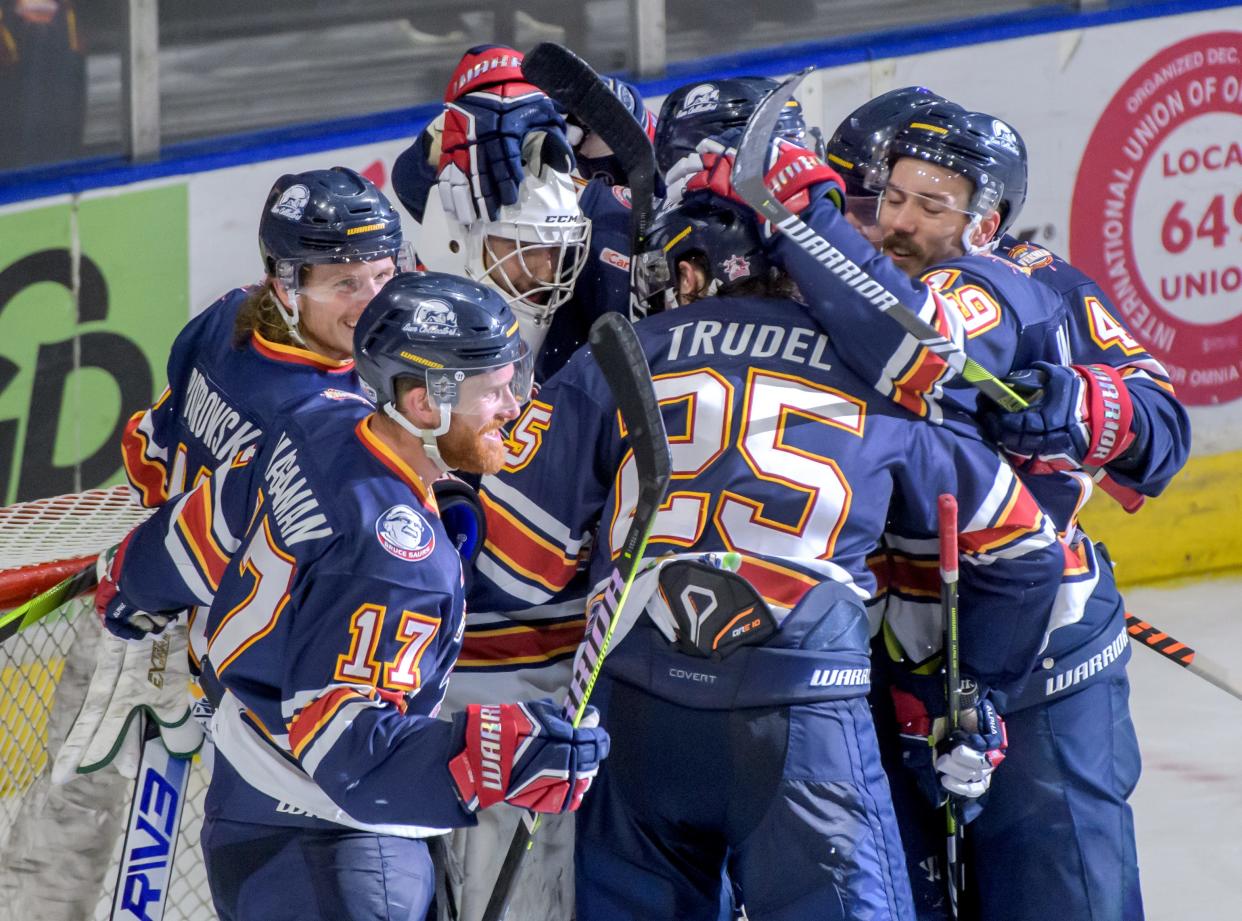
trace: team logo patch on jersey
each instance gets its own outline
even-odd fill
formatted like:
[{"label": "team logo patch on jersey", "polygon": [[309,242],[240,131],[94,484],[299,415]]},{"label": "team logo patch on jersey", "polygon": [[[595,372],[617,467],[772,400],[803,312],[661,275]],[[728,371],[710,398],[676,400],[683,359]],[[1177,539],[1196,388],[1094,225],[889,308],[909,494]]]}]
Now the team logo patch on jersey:
[{"label": "team logo patch on jersey", "polygon": [[296,184],[286,189],[271,209],[271,213],[292,221],[300,221],[306,207],[309,202],[310,194],[307,186],[300,184]]},{"label": "team logo patch on jersey", "polygon": [[751,271],[748,260],[744,257],[738,254],[733,254],[722,263],[722,269],[726,274],[729,281],[734,281],[740,278],[750,277]]},{"label": "team logo patch on jersey", "polygon": [[1025,270],[1030,271],[1048,266],[1053,262],[1053,256],[1048,250],[1023,242],[1012,248],[1008,254],[1009,258]]},{"label": "team logo patch on jersey", "polygon": [[630,268],[630,259],[625,255],[610,248],[604,248],[599,255],[599,260],[614,267],[628,272]]},{"label": "team logo patch on jersey", "polygon": [[703,112],[714,111],[719,103],[719,88],[712,84],[702,84],[692,89],[685,97],[681,107],[674,117],[679,118]]},{"label": "team logo patch on jersey", "polygon": [[391,555],[407,561],[419,561],[426,558],[434,549],[435,537],[431,526],[419,512],[407,505],[396,505],[384,512],[376,521],[376,535],[382,547]]},{"label": "team logo patch on jersey", "polygon": [[354,400],[370,406],[373,401],[369,401],[362,395],[348,391],[333,388],[329,388],[321,391],[321,396],[339,402],[349,400]]},{"label": "team logo patch on jersey", "polygon": [[628,209],[632,209],[632,195],[629,186],[613,184],[611,187],[612,194],[622,205]]},{"label": "team logo patch on jersey", "polygon": [[450,304],[445,301],[436,299],[429,299],[420,303],[410,321],[403,326],[403,331],[409,333],[428,333],[442,335],[458,335],[458,329],[456,313]]}]

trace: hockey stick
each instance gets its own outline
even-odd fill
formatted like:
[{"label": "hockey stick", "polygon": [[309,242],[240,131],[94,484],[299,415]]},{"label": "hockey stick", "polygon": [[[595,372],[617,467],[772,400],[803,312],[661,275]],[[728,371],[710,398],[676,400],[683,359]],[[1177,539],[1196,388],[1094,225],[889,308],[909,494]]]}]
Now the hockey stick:
[{"label": "hockey stick", "polygon": [[0,617],[0,643],[4,642],[19,632],[51,615],[68,601],[95,588],[97,584],[96,565],[94,559],[87,566]]},{"label": "hockey stick", "polygon": [[[616,626],[643,557],[649,533],[669,485],[671,466],[667,436],[646,360],[630,322],[619,314],[612,311],[601,316],[592,326],[589,337],[592,352],[617,403],[636,464],[639,490],[633,517],[622,544],[620,555],[605,587],[602,602],[593,606],[586,636],[576,658],[567,700],[574,727],[579,725],[601,669]],[[508,848],[494,888],[483,915],[483,921],[500,921],[505,917],[518,872],[530,848],[539,823],[538,817],[520,822]]]},{"label": "hockey stick", "polygon": [[138,918],[147,921],[160,921],[164,915],[192,760],[171,755],[161,741],[158,727],[144,714],[141,719],[142,756],[135,782],[109,918],[114,921]]},{"label": "hockey stick", "polygon": [[[955,496],[947,493],[938,496],[939,571],[941,583],[941,601],[945,627],[946,690],[948,709],[948,729],[950,733],[959,728],[963,703],[962,683],[960,669],[960,650],[958,602],[959,555],[958,542],[958,510]],[[964,891],[963,832],[958,801],[951,794],[945,804],[946,830],[946,878],[951,918],[959,918],[959,898]]]},{"label": "hockey stick", "polygon": [[1233,680],[1228,669],[1221,664],[1204,657],[1193,648],[1179,641],[1133,614],[1126,613],[1127,630],[1131,639],[1158,653],[1238,699],[1242,699],[1242,687]]},{"label": "hockey stick", "polygon": [[606,143],[625,169],[631,199],[630,252],[631,292],[635,291],[634,278],[643,244],[654,213],[656,166],[654,150],[644,129],[593,69],[569,49],[551,42],[543,42],[527,54],[522,65],[523,75],[532,83],[563,105]]}]

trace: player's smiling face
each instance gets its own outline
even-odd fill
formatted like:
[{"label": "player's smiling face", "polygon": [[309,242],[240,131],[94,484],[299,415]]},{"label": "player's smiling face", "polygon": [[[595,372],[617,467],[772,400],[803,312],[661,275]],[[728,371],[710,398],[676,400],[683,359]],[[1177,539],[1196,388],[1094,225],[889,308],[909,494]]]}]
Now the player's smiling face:
[{"label": "player's smiling face", "polygon": [[299,288],[300,306],[300,330],[308,348],[320,354],[336,360],[348,359],[352,354],[354,327],[364,308],[385,283],[393,277],[395,267],[393,259],[386,258],[370,262],[312,265],[304,282]]},{"label": "player's smiling face", "polygon": [[511,388],[515,367],[511,364],[492,371],[467,377],[461,384],[458,404],[452,413],[449,431],[437,439],[437,445],[445,462],[456,469],[473,473],[494,474],[500,470],[506,460],[502,427],[517,416],[520,406]]},{"label": "player's smiling face", "polygon": [[964,255],[962,236],[970,221],[970,215],[965,211],[973,191],[972,182],[960,174],[917,158],[905,157],[894,164],[880,204],[877,219],[882,251],[908,276],[917,277],[934,264]]}]

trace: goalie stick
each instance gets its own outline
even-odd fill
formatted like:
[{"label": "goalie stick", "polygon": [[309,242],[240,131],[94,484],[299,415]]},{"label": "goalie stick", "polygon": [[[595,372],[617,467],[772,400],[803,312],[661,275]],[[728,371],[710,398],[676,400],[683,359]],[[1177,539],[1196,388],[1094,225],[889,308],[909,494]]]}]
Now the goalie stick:
[{"label": "goalie stick", "polygon": [[[638,262],[636,255],[640,253],[654,213],[656,166],[654,150],[646,132],[626,107],[588,64],[567,48],[556,43],[542,42],[526,55],[522,65],[523,74],[529,81],[565,107],[605,142],[625,169],[631,202],[630,239],[630,255],[631,292],[636,290],[634,283]],[[641,316],[641,312],[632,307],[632,316]]]},{"label": "goalie stick", "polygon": [[[870,301],[895,321],[922,346],[938,356],[965,380],[1007,412],[1016,412],[1029,408],[1028,400],[969,356],[965,351],[904,305],[890,292],[842,255],[839,251],[778,200],[765,183],[766,164],[770,140],[786,103],[791,99],[800,82],[812,68],[807,68],[787,80],[769,94],[756,108],[749,119],[737,147],[733,170],[733,185],[744,201],[830,272],[845,265],[857,271],[853,278],[872,281],[880,291]],[[1135,512],[1146,500],[1142,494],[1113,480],[1100,468],[1084,465],[1082,469],[1128,512]]]},{"label": "goalie stick", "polygon": [[[576,728],[581,721],[642,558],[653,522],[669,485],[671,467],[668,440],[647,362],[631,325],[618,313],[608,312],[593,324],[589,337],[592,352],[617,403],[636,464],[639,491],[633,517],[622,544],[620,555],[604,589],[602,602],[593,606],[584,639],[576,657],[567,700],[567,712],[572,709],[572,723]],[[483,914],[483,921],[501,921],[505,916],[517,876],[540,822],[528,814],[519,824],[507,850],[495,886]]]}]

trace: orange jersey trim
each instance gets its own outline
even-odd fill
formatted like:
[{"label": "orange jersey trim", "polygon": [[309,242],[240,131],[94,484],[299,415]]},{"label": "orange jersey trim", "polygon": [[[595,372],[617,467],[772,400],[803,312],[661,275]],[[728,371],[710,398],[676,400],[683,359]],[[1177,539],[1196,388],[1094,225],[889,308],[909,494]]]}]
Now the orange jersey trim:
[{"label": "orange jersey trim", "polygon": [[331,359],[304,348],[272,342],[257,332],[251,332],[251,346],[263,357],[279,362],[314,367],[329,373],[345,373],[351,371],[355,365],[353,359],[339,360]]}]

